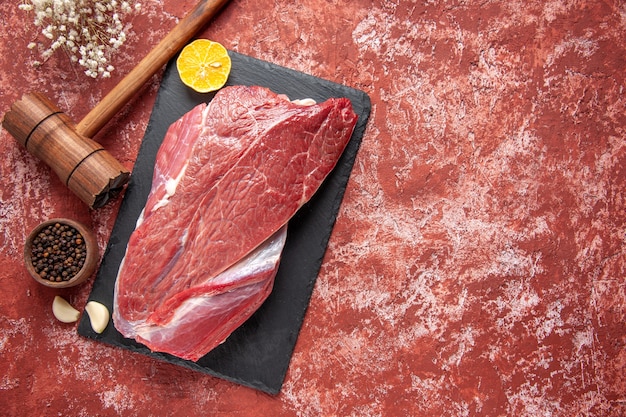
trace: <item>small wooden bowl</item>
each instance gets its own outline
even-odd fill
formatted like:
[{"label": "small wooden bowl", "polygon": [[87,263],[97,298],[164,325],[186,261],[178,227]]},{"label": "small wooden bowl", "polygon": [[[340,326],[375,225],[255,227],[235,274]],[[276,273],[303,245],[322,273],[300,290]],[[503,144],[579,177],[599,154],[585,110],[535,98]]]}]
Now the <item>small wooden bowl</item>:
[{"label": "small wooden bowl", "polygon": [[[92,231],[82,224],[67,218],[55,218],[44,222],[35,227],[31,232],[27,238],[24,247],[24,259],[26,268],[34,280],[45,286],[53,288],[64,288],[76,286],[89,278],[95,271],[99,258],[99,252],[95,236]],[[54,281],[41,277],[37,272],[33,264],[32,255],[32,249],[33,241],[40,232],[51,225],[57,224],[56,223],[67,225],[77,230],[82,236],[85,243],[86,255],[84,263],[81,269],[72,277],[68,280],[62,281]]]}]

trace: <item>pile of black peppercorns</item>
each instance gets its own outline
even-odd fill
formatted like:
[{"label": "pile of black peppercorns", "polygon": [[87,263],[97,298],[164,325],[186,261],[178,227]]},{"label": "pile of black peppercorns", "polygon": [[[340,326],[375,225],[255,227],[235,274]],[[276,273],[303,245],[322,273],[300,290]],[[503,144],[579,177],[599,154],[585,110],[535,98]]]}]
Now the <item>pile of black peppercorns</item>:
[{"label": "pile of black peppercorns", "polygon": [[55,282],[67,281],[74,277],[81,269],[86,259],[86,245],[82,235],[73,227],[65,224],[55,223],[44,228],[34,238],[31,249],[32,264],[36,272],[44,279]]}]

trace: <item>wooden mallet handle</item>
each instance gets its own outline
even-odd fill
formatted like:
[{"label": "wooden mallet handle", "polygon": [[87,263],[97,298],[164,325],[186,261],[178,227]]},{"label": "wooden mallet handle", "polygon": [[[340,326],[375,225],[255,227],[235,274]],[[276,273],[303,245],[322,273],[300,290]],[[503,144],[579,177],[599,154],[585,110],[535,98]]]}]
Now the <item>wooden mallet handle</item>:
[{"label": "wooden mallet handle", "polygon": [[136,67],[121,80],[119,84],[110,91],[76,126],[76,131],[83,136],[91,138],[127,103],[146,82],[150,78],[168,62],[220,9],[228,0],[201,0],[189,14],[175,26],[171,32],[146,56],[140,61]]}]

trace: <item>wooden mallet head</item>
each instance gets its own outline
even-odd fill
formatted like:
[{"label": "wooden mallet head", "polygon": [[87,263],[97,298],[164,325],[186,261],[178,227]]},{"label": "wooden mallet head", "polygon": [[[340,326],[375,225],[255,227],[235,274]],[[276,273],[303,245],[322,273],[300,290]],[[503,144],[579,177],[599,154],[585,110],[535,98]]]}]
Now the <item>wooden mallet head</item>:
[{"label": "wooden mallet head", "polygon": [[201,0],[191,12],[175,26],[173,30],[79,123],[75,125],[72,120],[42,94],[34,92],[25,94],[22,99],[14,103],[4,117],[2,124],[5,129],[32,154],[50,166],[68,188],[92,208],[100,208],[121,191],[130,178],[130,172],[98,143],[91,139],[136,93],[146,81],[167,63],[219,10],[228,0]]},{"label": "wooden mallet head", "polygon": [[120,192],[129,179],[130,172],[97,142],[79,134],[70,118],[40,93],[30,93],[24,95],[20,101],[15,102],[4,117],[3,125],[30,153],[44,162],[57,174],[63,183],[83,201],[93,208],[101,207],[111,198]]}]

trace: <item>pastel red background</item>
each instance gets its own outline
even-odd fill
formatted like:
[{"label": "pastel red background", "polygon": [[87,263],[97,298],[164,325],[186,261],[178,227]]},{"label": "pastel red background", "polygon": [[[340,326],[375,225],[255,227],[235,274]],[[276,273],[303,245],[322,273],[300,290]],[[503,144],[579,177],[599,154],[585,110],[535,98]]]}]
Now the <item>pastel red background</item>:
[{"label": "pastel red background", "polygon": [[[0,224],[3,230],[0,260],[0,414],[11,416],[203,416],[207,415],[272,416],[618,416],[626,415],[626,288],[626,122],[625,109],[626,4],[622,1],[368,1],[314,0],[307,2],[233,0],[201,34],[235,51],[366,91],[372,99],[371,117],[281,393],[275,397],[77,336],[75,325],[58,323],[50,311],[53,297],[61,294],[82,311],[93,281],[69,290],[51,290],[33,282],[20,261],[24,239],[33,226],[51,217],[62,216],[85,222],[96,232],[100,248],[104,251],[119,207],[119,199],[99,210],[89,210],[40,162],[31,157],[3,128],[0,132]],[[77,122],[193,7],[194,0],[142,0],[142,11],[129,19],[128,40],[115,57],[112,79],[90,80],[59,51],[39,69],[30,64],[40,57],[26,46],[38,36],[30,15],[18,10],[19,0],[0,2],[0,113],[30,90],[43,92]],[[125,165],[132,169],[159,86],[159,72],[96,138]]]}]

